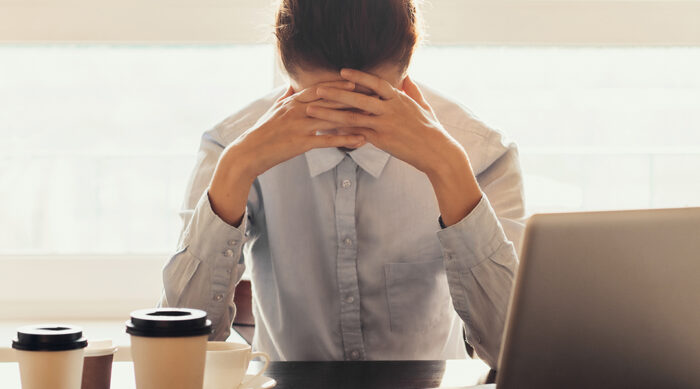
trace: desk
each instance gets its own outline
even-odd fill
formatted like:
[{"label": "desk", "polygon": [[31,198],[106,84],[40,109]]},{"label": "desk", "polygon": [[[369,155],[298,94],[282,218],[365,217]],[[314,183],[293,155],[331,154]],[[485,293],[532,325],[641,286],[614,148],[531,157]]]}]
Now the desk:
[{"label": "desk", "polygon": [[[484,382],[489,372],[489,367],[479,360],[450,360],[446,361],[378,361],[356,362],[271,362],[265,375],[277,380],[276,389],[284,389],[301,388],[305,389],[350,388],[375,389],[454,387],[474,385]],[[115,362],[113,368],[112,389],[134,389],[133,366],[131,362]],[[16,363],[0,363],[0,387],[4,389],[20,389],[20,384],[18,367]],[[263,365],[259,362],[252,362],[248,372],[257,372]]]}]

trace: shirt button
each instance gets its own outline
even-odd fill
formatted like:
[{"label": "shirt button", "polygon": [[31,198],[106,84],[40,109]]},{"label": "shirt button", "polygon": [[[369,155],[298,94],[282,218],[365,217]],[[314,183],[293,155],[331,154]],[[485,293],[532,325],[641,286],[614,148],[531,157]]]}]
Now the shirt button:
[{"label": "shirt button", "polygon": [[218,302],[222,300],[223,299],[223,295],[221,294],[219,294],[215,296],[214,299],[214,300]]},{"label": "shirt button", "polygon": [[351,181],[346,179],[342,181],[342,187],[346,189],[350,188],[352,184],[352,182]]},{"label": "shirt button", "polygon": [[358,360],[360,356],[360,355],[359,351],[355,350],[351,352],[350,356],[352,360]]},{"label": "shirt button", "polygon": [[353,296],[347,296],[345,300],[346,303],[348,304],[352,304],[355,300]]},{"label": "shirt button", "polygon": [[229,240],[228,243],[229,246],[235,246],[237,243],[237,241],[235,240]]},{"label": "shirt button", "polygon": [[234,253],[233,250],[229,249],[225,251],[224,254],[227,257],[232,257]]},{"label": "shirt button", "polygon": [[353,242],[350,238],[346,238],[344,241],[345,246],[347,247],[351,247]]}]

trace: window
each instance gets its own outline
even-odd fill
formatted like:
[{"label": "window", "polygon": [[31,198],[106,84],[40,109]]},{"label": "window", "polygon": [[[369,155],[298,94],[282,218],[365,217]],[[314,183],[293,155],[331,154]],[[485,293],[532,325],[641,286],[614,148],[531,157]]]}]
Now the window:
[{"label": "window", "polygon": [[274,54],[271,45],[113,45],[0,45],[0,152],[0,280],[0,319],[28,318],[122,317],[135,308],[155,305],[161,289],[160,270],[175,245],[181,225],[178,213],[202,133],[258,96],[273,88]]},{"label": "window", "polygon": [[486,123],[507,133],[519,146],[525,179],[526,199],[529,212],[596,210],[602,209],[700,206],[700,180],[696,179],[700,164],[700,74],[700,48],[620,47],[597,48],[531,47],[428,47],[416,56],[414,74],[435,88],[457,98]]},{"label": "window", "polygon": [[[0,231],[0,300],[3,317],[42,315],[122,317],[131,309],[153,304],[160,290],[160,269],[174,247],[181,225],[177,215],[202,132],[283,81],[277,76],[269,29],[273,7],[254,0],[105,1],[96,3],[85,0],[0,0]],[[700,183],[693,174],[700,166],[700,75],[700,37],[700,1],[434,0],[424,7],[429,40],[414,58],[413,77],[459,100],[486,123],[507,133],[520,147],[529,212],[699,205]],[[611,165],[619,174],[609,174]]]},{"label": "window", "polygon": [[4,141],[0,145],[0,186],[9,189],[0,192],[0,221],[0,247],[3,251],[54,254],[137,254],[166,253],[174,247],[181,225],[177,214],[202,133],[273,87],[274,52],[270,45],[182,46],[33,45],[0,47],[0,106],[0,134]]}]

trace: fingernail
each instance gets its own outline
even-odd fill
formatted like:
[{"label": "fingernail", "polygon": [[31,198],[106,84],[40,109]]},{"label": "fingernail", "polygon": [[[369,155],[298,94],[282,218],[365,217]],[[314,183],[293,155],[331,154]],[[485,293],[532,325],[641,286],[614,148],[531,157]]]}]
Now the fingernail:
[{"label": "fingernail", "polygon": [[317,95],[321,96],[326,93],[326,89],[324,87],[320,87],[318,88],[317,89]]}]

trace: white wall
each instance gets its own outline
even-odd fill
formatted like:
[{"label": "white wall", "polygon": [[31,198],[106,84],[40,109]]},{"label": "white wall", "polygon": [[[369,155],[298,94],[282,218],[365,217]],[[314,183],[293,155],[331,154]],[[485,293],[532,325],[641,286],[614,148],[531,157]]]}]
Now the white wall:
[{"label": "white wall", "polygon": [[[610,1],[570,0],[433,0],[425,2],[424,11],[431,42],[435,44],[584,45],[700,45],[700,0],[673,1],[615,0]],[[271,27],[275,1],[247,0],[59,0],[0,0],[0,42],[94,42],[259,43],[272,40]]]}]

